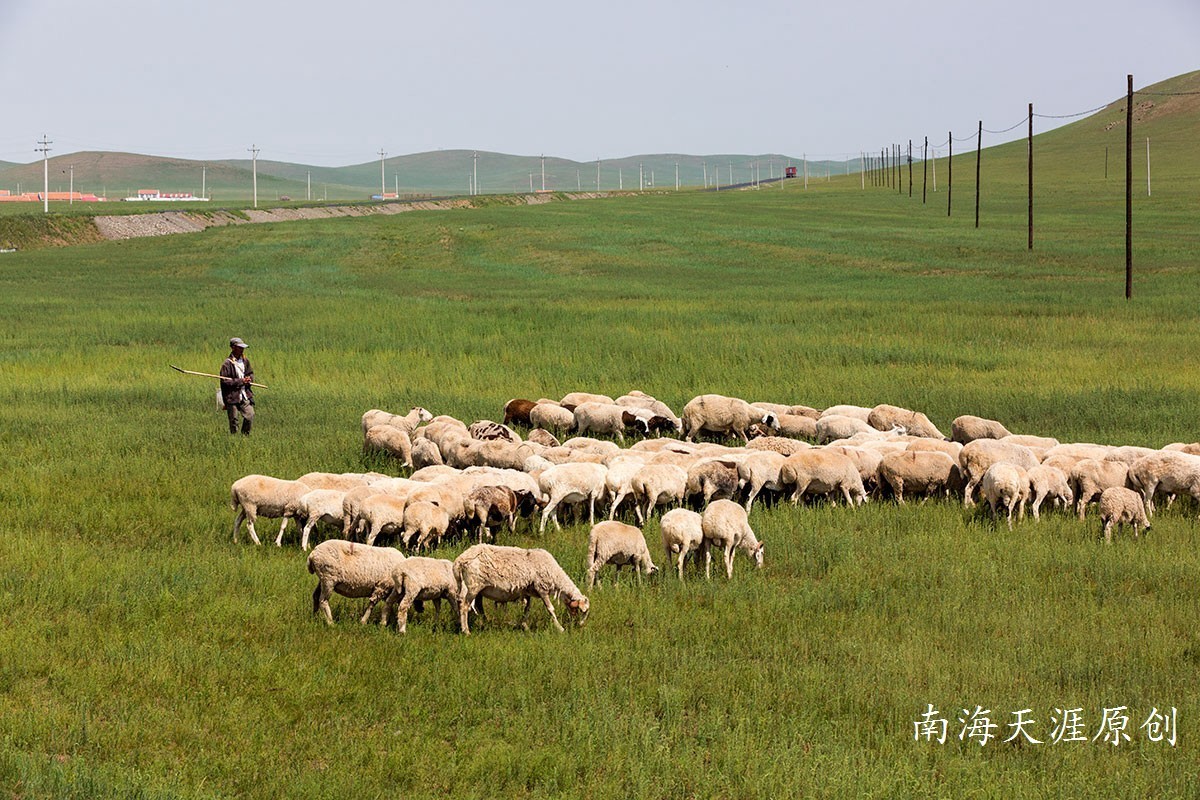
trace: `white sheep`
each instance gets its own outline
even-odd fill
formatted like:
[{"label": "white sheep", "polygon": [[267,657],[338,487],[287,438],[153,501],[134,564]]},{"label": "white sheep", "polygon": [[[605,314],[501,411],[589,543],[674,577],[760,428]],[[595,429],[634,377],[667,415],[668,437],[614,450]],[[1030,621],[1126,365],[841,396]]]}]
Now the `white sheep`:
[{"label": "white sheep", "polygon": [[820,445],[835,441],[850,438],[858,434],[875,434],[876,430],[863,419],[846,415],[831,414],[823,416],[817,420],[815,428],[816,440]]},{"label": "white sheep", "polygon": [[538,402],[530,412],[530,418],[531,424],[537,427],[562,434],[568,432],[574,427],[575,421],[574,414],[569,410],[556,403]]},{"label": "white sheep", "polygon": [[618,405],[593,402],[587,402],[579,405],[573,410],[574,422],[573,430],[580,434],[592,433],[615,436],[623,443],[625,430],[633,430],[645,437],[650,433],[647,420],[636,415],[636,409]]},{"label": "white sheep", "polygon": [[1076,462],[1069,472],[1069,480],[1074,487],[1076,502],[1076,510],[1079,520],[1085,519],[1087,507],[1093,500],[1097,500],[1104,490],[1110,487],[1121,487],[1132,488],[1129,481],[1129,465],[1124,462],[1086,458]]},{"label": "white sheep", "polygon": [[1148,517],[1155,513],[1154,494],[1159,491],[1169,494],[1189,494],[1200,503],[1200,457],[1177,451],[1158,451],[1134,462],[1129,469],[1129,481],[1142,492]]},{"label": "white sheep", "polygon": [[538,480],[542,498],[545,502],[538,533],[544,533],[547,521],[552,519],[557,529],[562,530],[557,517],[557,508],[564,503],[577,503],[586,501],[589,505],[589,524],[595,524],[595,503],[605,496],[607,468],[603,464],[582,463],[567,463],[553,466],[540,474]]},{"label": "white sheep", "polygon": [[413,442],[410,456],[411,466],[415,471],[431,465],[444,465],[444,460],[437,445],[428,439],[422,438]]},{"label": "white sheep", "polygon": [[564,630],[555,613],[552,599],[557,598],[564,602],[569,614],[575,616],[580,626],[584,625],[589,609],[589,601],[547,550],[477,544],[470,547],[453,561],[454,576],[457,584],[461,632],[469,636],[468,614],[477,596],[502,603],[523,600],[524,610],[520,625],[526,628],[530,609],[530,598],[537,597],[542,600],[556,628]]},{"label": "white sheep", "polygon": [[[767,435],[753,437],[746,445],[747,450],[770,451],[787,456],[807,449],[811,449],[812,445],[800,440],[777,436]],[[757,426],[752,426],[753,432]]]},{"label": "white sheep", "polygon": [[635,499],[635,509],[640,524],[644,523],[657,505],[681,504],[685,496],[688,474],[683,468],[669,464],[647,464],[634,475],[631,484]]},{"label": "white sheep", "polygon": [[878,467],[879,483],[891,488],[899,504],[905,504],[904,494],[906,490],[914,492],[923,492],[927,498],[938,492],[944,492],[961,480],[957,461],[946,453],[934,451],[907,451],[890,453],[883,456]]},{"label": "white sheep", "polygon": [[868,423],[877,430],[888,431],[898,427],[904,429],[909,435],[942,440],[946,438],[924,413],[914,411],[893,405],[881,404],[874,407],[868,417]]},{"label": "white sheep", "polygon": [[742,462],[730,460],[726,461],[713,458],[697,462],[688,468],[685,492],[687,499],[700,495],[702,505],[706,506],[714,499],[733,499],[739,487],[738,465]]},{"label": "white sheep", "polygon": [[951,440],[962,444],[966,444],[976,439],[1001,439],[1012,434],[1002,423],[985,418],[969,415],[961,415],[953,420],[951,428]]},{"label": "white sheep", "polygon": [[813,449],[798,453],[786,458],[780,468],[780,484],[786,489],[791,486],[791,502],[795,506],[806,493],[829,494],[836,504],[836,493],[842,494],[849,506],[864,503],[867,498],[860,474],[854,462],[842,453]]},{"label": "white sheep", "polygon": [[628,565],[632,567],[635,573],[643,572],[648,575],[657,572],[657,567],[653,563],[643,533],[640,528],[617,521],[608,520],[598,523],[592,527],[589,535],[587,561],[587,584],[590,589],[595,583],[596,577],[602,567],[608,564],[614,564],[618,577],[622,566]]},{"label": "white sheep", "polygon": [[632,480],[634,476],[646,463],[645,458],[640,455],[629,452],[610,461],[607,465],[607,471],[605,479],[607,494],[611,501],[608,519],[612,520],[621,504],[627,497],[633,495]]},{"label": "white sheep", "polygon": [[777,415],[773,412],[755,408],[742,399],[713,394],[708,394],[695,397],[685,405],[681,418],[685,440],[690,441],[702,433],[724,436],[739,436],[745,441],[749,441],[748,430],[754,423],[763,423],[778,431]]},{"label": "white sheep", "polygon": [[397,415],[377,409],[369,410],[362,415],[362,429],[365,436],[369,428],[375,425],[386,424],[400,429],[411,435],[416,428],[423,422],[428,422],[433,418],[431,413],[422,407],[414,406],[405,416]]},{"label": "white sheep", "polygon": [[1056,506],[1063,506],[1070,507],[1073,502],[1074,498],[1067,474],[1056,467],[1040,464],[1027,471],[1027,477],[1029,481],[1032,500],[1030,507],[1035,520],[1040,520],[1040,508],[1044,500],[1048,498],[1052,499]]},{"label": "white sheep", "polygon": [[[390,587],[392,574],[395,567],[404,561],[404,555],[394,548],[368,546],[339,539],[329,539],[315,546],[307,558],[307,571],[318,576],[318,584],[313,592],[313,614],[323,613],[328,624],[333,625],[333,619],[329,601],[333,593],[352,598],[371,597],[379,586]],[[371,601],[360,621],[365,624],[369,618],[374,606]]]},{"label": "white sheep", "polygon": [[584,403],[591,402],[610,404],[615,404],[615,400],[611,397],[607,395],[583,392],[571,392],[564,396],[559,403],[572,409]]},{"label": "white sheep", "polygon": [[831,416],[846,416],[858,419],[866,424],[873,409],[872,408],[848,404],[839,404],[825,408],[819,415],[818,419],[825,418]]},{"label": "white sheep", "polygon": [[988,469],[996,463],[1009,463],[1027,471],[1041,462],[1029,447],[1007,440],[977,439],[965,444],[959,456],[959,463],[965,483],[964,492],[964,507],[974,506],[974,492]]},{"label": "white sheep", "polygon": [[682,430],[682,421],[672,410],[669,406],[653,397],[637,390],[634,390],[614,400],[617,405],[643,409],[650,412],[654,416],[667,421],[671,430],[678,432]]},{"label": "white sheep", "polygon": [[723,551],[727,577],[732,579],[735,550],[740,550],[754,561],[757,568],[762,568],[764,543],[758,541],[749,524],[747,512],[737,503],[726,500],[717,500],[708,506],[700,517],[703,537],[702,548],[704,553],[706,578],[711,579],[711,556],[713,547]]},{"label": "white sheep", "polygon": [[[981,492],[991,510],[994,520],[997,515],[997,505],[1001,506],[1006,512],[1008,528],[1012,530],[1014,510],[1019,510],[1018,518],[1024,520],[1025,503],[1029,495],[1029,482],[1026,470],[1019,466],[1009,463],[1000,462],[992,465],[984,474],[980,482]],[[976,440],[973,444],[993,440]]]},{"label": "white sheep", "polygon": [[428,501],[409,502],[404,509],[402,536],[406,547],[416,551],[435,549],[449,528],[452,517],[445,508]]},{"label": "white sheep", "polygon": [[[300,515],[306,519],[301,538],[302,550],[307,551],[311,531],[320,523],[335,524],[341,527],[343,520],[343,508],[346,491],[320,489],[308,492],[300,497]],[[277,547],[282,545],[282,531],[276,541]]]},{"label": "white sheep", "polygon": [[389,613],[394,611],[398,634],[405,634],[408,612],[415,603],[435,602],[435,615],[439,616],[442,599],[450,600],[453,608],[457,608],[458,596],[458,586],[453,571],[453,562],[443,559],[416,556],[405,559],[393,569],[390,583],[376,588],[370,602],[375,603],[386,594],[386,606],[380,623],[386,625]]},{"label": "white sheep", "polygon": [[367,454],[378,451],[395,458],[399,458],[404,466],[412,467],[412,443],[408,432],[400,428],[387,424],[377,424],[368,428],[364,435],[363,452]]},{"label": "white sheep", "polygon": [[263,475],[249,475],[235,481],[230,488],[230,506],[236,510],[232,534],[235,544],[242,521],[246,521],[249,534],[255,545],[261,544],[255,529],[255,522],[258,516],[282,519],[278,536],[281,541],[289,520],[300,514],[302,497],[314,488],[300,481],[290,481]]},{"label": "white sheep", "polygon": [[406,478],[392,478],[392,479],[352,489],[343,494],[341,515],[342,525],[342,538],[351,539],[358,535],[364,525],[361,515],[361,504],[369,497],[379,494],[403,495],[409,490],[420,483]]},{"label": "white sheep", "polygon": [[788,456],[774,451],[765,451],[755,454],[739,462],[737,466],[739,483],[746,491],[745,510],[749,512],[754,501],[764,489],[776,492],[782,492],[784,487],[781,478],[782,466]]},{"label": "white sheep", "polygon": [[407,489],[397,493],[378,493],[363,499],[359,505],[359,518],[367,530],[366,545],[373,545],[379,535],[388,532],[399,533],[403,531],[405,509],[413,489]]},{"label": "white sheep", "polygon": [[1113,527],[1129,523],[1135,540],[1143,530],[1148,532],[1151,526],[1147,518],[1143,498],[1135,491],[1122,487],[1108,487],[1102,492],[1099,503],[1100,517],[1102,524],[1102,534],[1106,542],[1111,544]]},{"label": "white sheep", "polygon": [[691,553],[699,554],[704,540],[701,514],[684,508],[677,508],[669,511],[661,517],[660,526],[664,551],[668,561],[675,559],[680,580],[683,581],[683,569],[686,558]]}]

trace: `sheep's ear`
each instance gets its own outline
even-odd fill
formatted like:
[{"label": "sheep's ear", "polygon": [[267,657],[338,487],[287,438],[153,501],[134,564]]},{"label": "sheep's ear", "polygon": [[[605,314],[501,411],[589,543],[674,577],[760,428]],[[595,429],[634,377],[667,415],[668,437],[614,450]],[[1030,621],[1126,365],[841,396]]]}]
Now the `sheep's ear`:
[{"label": "sheep's ear", "polygon": [[757,552],[761,552],[764,550],[765,546],[765,542],[760,542],[756,551]]},{"label": "sheep's ear", "polygon": [[627,411],[622,411],[622,420],[623,424],[627,426],[634,425],[637,419],[633,414]]}]

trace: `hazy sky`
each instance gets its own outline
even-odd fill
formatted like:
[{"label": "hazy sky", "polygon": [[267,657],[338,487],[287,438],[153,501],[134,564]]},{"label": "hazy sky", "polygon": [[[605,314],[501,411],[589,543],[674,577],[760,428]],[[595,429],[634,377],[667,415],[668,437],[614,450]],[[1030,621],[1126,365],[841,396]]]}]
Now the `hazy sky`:
[{"label": "hazy sky", "polygon": [[947,131],[1002,130],[1024,118],[1028,101],[1042,114],[1070,114],[1107,103],[1124,93],[1127,72],[1139,87],[1200,67],[1200,0],[969,0],[961,3],[805,2],[801,0],[545,2],[541,0],[392,2],[285,0],[0,0],[0,160],[30,163],[43,132],[53,141],[52,156],[87,150],[125,151],[208,160],[247,157],[253,143],[266,159],[334,166],[372,161],[381,148],[391,155],[460,148],[589,160],[647,153],[765,153],[837,158],[926,135],[939,144]]}]

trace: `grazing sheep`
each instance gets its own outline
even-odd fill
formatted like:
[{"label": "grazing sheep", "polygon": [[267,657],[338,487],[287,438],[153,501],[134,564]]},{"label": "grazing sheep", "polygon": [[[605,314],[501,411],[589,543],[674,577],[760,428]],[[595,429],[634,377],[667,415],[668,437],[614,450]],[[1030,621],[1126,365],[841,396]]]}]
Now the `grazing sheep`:
[{"label": "grazing sheep", "polygon": [[864,423],[868,422],[871,413],[873,409],[865,407],[854,405],[841,404],[828,407],[821,412],[818,419],[825,418],[831,416],[846,416],[858,419]]},{"label": "grazing sheep", "polygon": [[1031,508],[1032,514],[1035,520],[1040,520],[1040,506],[1046,498],[1053,499],[1055,506],[1071,507],[1074,497],[1067,474],[1055,467],[1040,464],[1027,471],[1032,499]]},{"label": "grazing sheep", "polygon": [[263,475],[249,475],[235,481],[231,486],[231,507],[236,511],[232,534],[235,544],[241,523],[245,519],[250,537],[256,545],[261,544],[255,529],[255,522],[258,516],[282,519],[278,536],[281,541],[289,520],[301,513],[301,500],[313,487],[300,481],[289,481]]},{"label": "grazing sheep", "polygon": [[672,410],[669,406],[653,397],[636,390],[634,390],[616,399],[615,404],[628,407],[643,409],[650,412],[653,416],[666,420],[669,424],[667,428],[675,432],[682,431],[682,421]]},{"label": "grazing sheep", "polygon": [[514,398],[507,402],[504,407],[503,425],[518,424],[527,427],[532,427],[530,413],[537,403],[528,399]]},{"label": "grazing sheep", "polygon": [[629,453],[611,460],[607,465],[607,471],[605,479],[607,494],[611,502],[608,519],[612,520],[624,500],[633,496],[632,481],[634,476],[647,462],[641,455]]},{"label": "grazing sheep", "polygon": [[[684,500],[688,476],[686,470],[671,464],[649,464],[640,469],[634,476],[631,483],[635,499],[635,509],[640,524],[644,523],[656,506],[674,503],[681,504]],[[644,503],[645,511],[641,511]]]},{"label": "grazing sheep", "polygon": [[1115,461],[1120,461],[1130,465],[1140,458],[1160,451],[1148,447],[1127,445],[1123,446],[1113,447],[1106,457],[1106,460]]},{"label": "grazing sheep", "polygon": [[1161,448],[1166,451],[1177,451],[1192,455],[1200,455],[1200,442],[1194,443],[1172,443]]},{"label": "grazing sheep", "polygon": [[1136,492],[1127,488],[1113,486],[1103,490],[1099,503],[1102,534],[1106,542],[1111,544],[1114,524],[1119,527],[1124,524],[1129,524],[1136,540],[1142,531],[1148,532],[1151,527],[1146,515],[1146,509],[1142,497]]},{"label": "grazing sheep", "polygon": [[[746,448],[751,450],[768,451],[779,453],[785,456],[811,448],[810,444],[799,440],[770,435],[761,435],[751,439],[746,445]],[[751,430],[760,429],[757,423]]]},{"label": "grazing sheep", "polygon": [[613,404],[588,402],[578,405],[574,410],[574,430],[580,434],[594,433],[604,435],[614,435],[623,443],[625,430],[635,431],[646,437],[650,433],[647,420],[636,415],[634,411],[626,407]]},{"label": "grazing sheep", "polygon": [[371,547],[381,533],[402,533],[404,524],[405,510],[413,490],[407,490],[401,494],[382,493],[374,494],[362,500],[359,506],[359,524],[367,528],[366,544]]},{"label": "grazing sheep", "polygon": [[423,483],[436,482],[446,478],[461,475],[462,471],[456,468],[442,464],[430,465],[415,471],[409,476],[409,480]]},{"label": "grazing sheep", "polygon": [[[394,548],[368,546],[339,539],[329,539],[315,546],[307,558],[307,571],[318,576],[318,584],[313,593],[313,614],[323,613],[328,624],[333,625],[333,619],[329,599],[333,593],[352,598],[371,597],[381,584],[389,588],[394,568],[404,561],[404,555]],[[373,604],[369,604],[360,622],[365,623],[371,615]]]},{"label": "grazing sheep", "polygon": [[924,493],[927,498],[938,492],[946,492],[957,482],[961,480],[957,461],[943,452],[918,450],[890,453],[883,456],[878,467],[879,483],[890,487],[900,505],[905,505],[905,490]]},{"label": "grazing sheep", "polygon": [[526,441],[530,443],[541,445],[545,447],[556,447],[560,445],[560,441],[549,431],[543,428],[535,428],[529,431]]},{"label": "grazing sheep", "polygon": [[858,469],[852,460],[844,454],[815,449],[788,456],[780,467],[780,483],[784,490],[792,486],[791,500],[794,506],[805,493],[829,494],[836,504],[836,493],[840,492],[850,506],[866,502],[866,494]]},{"label": "grazing sheep", "polygon": [[484,485],[477,486],[468,493],[466,500],[470,513],[479,524],[478,541],[483,542],[489,528],[494,524],[498,527],[507,523],[510,532],[515,531],[515,520],[518,507],[518,500],[515,492],[507,486]]},{"label": "grazing sheep", "polygon": [[593,526],[589,535],[587,582],[589,589],[593,587],[600,569],[607,564],[615,565],[618,578],[622,566],[628,565],[632,567],[635,573],[642,572],[649,575],[658,571],[652,560],[643,533],[640,528],[617,521],[607,520]]},{"label": "grazing sheep", "polygon": [[539,402],[530,412],[530,418],[531,424],[537,427],[557,432],[560,434],[568,432],[574,427],[575,421],[574,414],[569,410],[556,403]]},{"label": "grazing sheep", "polygon": [[964,446],[959,456],[959,464],[966,484],[964,488],[964,507],[974,506],[974,492],[988,469],[996,463],[1009,463],[1019,467],[1023,470],[1028,470],[1040,463],[1031,448],[1006,440],[976,439]]},{"label": "grazing sheep", "polygon": [[567,407],[569,406],[571,410],[584,403],[592,402],[613,405],[616,401],[611,397],[607,395],[583,392],[571,392],[564,396],[559,402],[562,406]]},{"label": "grazing sheep", "polygon": [[597,455],[605,459],[622,454],[622,450],[615,442],[580,436],[576,436],[563,442],[561,446],[571,451],[575,454],[582,452]]},{"label": "grazing sheep", "polygon": [[403,538],[405,546],[415,551],[431,550],[437,547],[450,526],[451,516],[447,509],[428,501],[411,502],[405,507],[403,521]]},{"label": "grazing sheep", "polygon": [[[1107,458],[1114,448],[1109,446],[1087,443],[1067,443],[1063,444],[1056,444],[1046,449],[1042,456],[1042,460],[1057,456],[1070,456],[1081,459],[1088,458],[1103,460]],[[1043,437],[1008,437],[1012,440],[1036,440]],[[1057,442],[1053,438],[1046,441]]]},{"label": "grazing sheep", "polygon": [[815,430],[817,443],[824,444],[843,439],[848,439],[860,433],[876,433],[875,429],[864,420],[844,415],[823,415],[816,423]]},{"label": "grazing sheep", "polygon": [[543,601],[556,628],[564,630],[555,613],[552,599],[556,597],[565,603],[568,613],[576,617],[580,626],[585,623],[590,603],[549,552],[541,549],[527,549],[486,544],[477,544],[470,547],[453,561],[453,572],[457,584],[461,632],[469,636],[468,614],[476,597],[484,597],[497,602],[524,601],[524,612],[520,625],[527,629],[531,598],[538,597]]},{"label": "grazing sheep", "polygon": [[415,471],[428,466],[445,464],[439,449],[431,440],[422,438],[412,443],[412,448],[410,456],[411,466]]},{"label": "grazing sheep", "polygon": [[[308,492],[300,497],[300,515],[306,519],[301,539],[302,550],[307,551],[310,534],[314,527],[321,523],[335,524],[341,527],[343,519],[343,504],[346,493],[341,491],[320,489]],[[282,531],[276,541],[277,547],[282,545]]]},{"label": "grazing sheep", "polygon": [[754,501],[764,489],[776,492],[783,492],[784,486],[781,477],[781,471],[787,456],[773,451],[765,451],[751,455],[737,464],[739,482],[747,491],[744,507],[749,512]]},{"label": "grazing sheep", "polygon": [[1013,434],[1004,425],[997,421],[970,415],[963,415],[953,419],[952,426],[951,440],[962,444],[966,444],[977,439],[1002,439]]},{"label": "grazing sheep", "polygon": [[502,441],[517,444],[522,441],[520,436],[510,428],[505,425],[489,420],[479,420],[468,426],[468,433],[471,438],[483,441]]},{"label": "grazing sheep", "polygon": [[295,479],[305,484],[311,489],[327,489],[347,491],[360,486],[365,486],[384,481],[391,480],[390,476],[375,472],[361,473],[340,473],[310,472]]},{"label": "grazing sheep", "polygon": [[762,567],[764,543],[758,541],[749,524],[747,512],[735,502],[724,500],[718,500],[709,505],[701,516],[701,526],[703,538],[702,549],[704,553],[706,578],[711,580],[711,556],[713,547],[723,550],[727,577],[732,580],[735,549],[740,549],[745,555],[754,560],[757,569]]},{"label": "grazing sheep", "polygon": [[706,506],[714,499],[733,499],[739,489],[738,462],[712,459],[695,463],[687,471],[685,495],[690,498],[700,494],[702,505]]},{"label": "grazing sheep", "polygon": [[1029,495],[1029,482],[1026,470],[1011,463],[994,463],[984,474],[980,482],[982,496],[989,505],[994,519],[997,515],[997,503],[1005,510],[1009,530],[1012,529],[1013,510],[1019,509],[1019,519],[1024,519],[1025,503]]},{"label": "grazing sheep", "polygon": [[678,508],[667,512],[660,520],[660,527],[665,555],[668,561],[675,557],[679,578],[683,582],[683,569],[685,560],[690,553],[700,554],[704,540],[701,514],[688,509]]},{"label": "grazing sheep", "polygon": [[1080,521],[1085,518],[1087,506],[1101,495],[1108,487],[1120,487],[1133,488],[1129,481],[1129,465],[1120,461],[1089,459],[1078,460],[1068,474],[1070,483],[1074,488],[1076,512]]},{"label": "grazing sheep", "polygon": [[907,442],[904,449],[908,451],[935,451],[944,453],[950,456],[957,465],[963,445],[957,442],[927,438],[920,438]]},{"label": "grazing sheep", "polygon": [[405,416],[397,415],[377,409],[369,410],[362,415],[362,429],[365,436],[369,428],[375,425],[386,424],[403,430],[411,435],[421,422],[428,422],[433,418],[431,413],[422,407],[414,406]]},{"label": "grazing sheep", "polygon": [[1200,457],[1176,451],[1160,451],[1137,460],[1129,469],[1129,478],[1134,487],[1140,490],[1143,496],[1148,517],[1155,513],[1154,494],[1159,491],[1169,494],[1189,494],[1200,503]]},{"label": "grazing sheep", "polygon": [[583,463],[568,463],[554,466],[544,471],[538,478],[542,498],[547,504],[544,506],[538,533],[544,533],[547,521],[552,519],[557,529],[562,530],[557,517],[557,508],[564,503],[577,503],[587,501],[589,505],[589,523],[595,525],[595,503],[604,496],[606,489],[605,479],[608,468],[601,464]]},{"label": "grazing sheep", "polygon": [[924,413],[886,404],[881,404],[874,407],[868,417],[868,423],[877,430],[884,431],[889,431],[896,428],[903,428],[908,435],[943,440],[947,438],[941,432],[929,419]]},{"label": "grazing sheep", "polygon": [[744,400],[715,394],[696,396],[683,408],[682,427],[686,442],[703,433],[724,436],[739,436],[745,441],[749,441],[748,430],[751,425],[757,422],[763,423],[778,431],[777,415],[773,412],[755,408]]},{"label": "grazing sheep", "polygon": [[410,479],[396,478],[391,480],[353,489],[344,493],[342,503],[342,539],[354,539],[363,528],[365,524],[361,516],[361,507],[364,500],[378,494],[387,494],[398,497],[406,496],[408,491],[420,483]]},{"label": "grazing sheep", "polygon": [[414,437],[424,438],[434,443],[437,447],[444,463],[447,461],[447,454],[452,444],[458,440],[470,438],[467,426],[457,419],[443,417],[439,417],[416,431]]},{"label": "grazing sheep", "polygon": [[388,424],[372,425],[364,434],[363,453],[367,454],[378,451],[395,458],[399,458],[404,466],[413,467],[412,452],[412,444],[409,433],[402,429]]},{"label": "grazing sheep", "polygon": [[386,595],[386,606],[380,623],[386,625],[389,613],[394,611],[398,634],[405,634],[408,612],[415,603],[434,601],[436,615],[440,616],[441,601],[446,598],[456,608],[458,600],[458,587],[453,571],[453,562],[443,559],[415,556],[406,559],[394,567],[389,585],[380,586],[373,592],[369,603],[374,604]]},{"label": "grazing sheep", "polygon": [[[1025,446],[1036,452],[1038,449],[1047,451],[1060,446],[1060,441],[1052,437],[1046,437],[1034,435],[1020,434],[1011,434],[1001,440],[1013,444],[1017,444]],[[1093,447],[1096,445],[1084,445],[1087,447]]]},{"label": "grazing sheep", "polygon": [[817,420],[813,417],[789,414],[778,414],[776,418],[779,427],[775,429],[764,423],[754,423],[748,431],[752,439],[770,436],[776,436],[793,440],[797,439],[816,440],[816,432]]},{"label": "grazing sheep", "polygon": [[808,417],[814,421],[820,417],[820,411],[809,406],[784,404],[768,402],[756,401],[750,403],[753,407],[761,409],[765,411],[771,411],[777,414],[777,416],[790,415],[804,416]]},{"label": "grazing sheep", "polygon": [[879,481],[879,466],[885,452],[872,448],[844,445],[830,445],[823,448],[828,452],[835,452],[847,456],[856,466],[865,491],[872,491]]}]

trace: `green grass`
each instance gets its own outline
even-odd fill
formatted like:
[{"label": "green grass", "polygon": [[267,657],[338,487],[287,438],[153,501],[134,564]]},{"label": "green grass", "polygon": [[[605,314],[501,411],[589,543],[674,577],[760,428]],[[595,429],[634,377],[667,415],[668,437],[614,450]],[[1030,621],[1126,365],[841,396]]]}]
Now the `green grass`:
[{"label": "green grass", "polygon": [[[532,633],[509,631],[513,608],[461,638],[448,619],[411,618],[407,637],[354,624],[362,603],[334,598],[335,629],[310,617],[312,583],[292,532],[284,550],[229,542],[228,484],[243,474],[361,470],[359,415],[369,407],[402,410],[415,403],[468,420],[498,417],[507,399],[642,388],[677,408],[701,391],[820,406],[888,402],[924,410],[944,429],[962,412],[999,419],[1015,430],[1077,441],[1155,445],[1196,439],[1197,353],[1196,156],[1164,165],[1162,194],[1137,198],[1135,300],[1123,300],[1123,186],[1070,179],[1079,165],[1047,158],[1037,242],[1026,251],[1020,158],[1001,152],[993,161],[982,229],[973,229],[973,199],[956,180],[956,214],[881,190],[859,191],[856,179],[757,192],[667,195],[209,230],[200,234],[9,254],[0,258],[0,417],[7,466],[0,490],[0,785],[18,797],[400,797],[1187,796],[1196,780],[1199,537],[1194,506],[1163,510],[1145,540],[1097,544],[1098,523],[1052,514],[1009,531],[953,503],[756,508],[751,521],[767,549],[762,572],[739,560],[734,580],[662,577],[595,588],[588,626],[559,635],[537,609]],[[1133,742],[1013,746],[960,742],[956,715],[978,704],[991,709],[1004,737],[1013,711],[1031,707],[1036,737],[1047,740],[1053,708],[1083,707],[1091,738],[1104,706],[1129,705]],[[208,381],[177,375],[167,364],[214,372],[230,335],[243,336],[262,382],[254,437],[228,439]],[[573,576],[582,579],[586,523],[538,539],[523,532],[513,542],[548,547]],[[1178,707],[1178,747],[1151,744],[1137,728],[1152,708]],[[946,745],[912,741],[913,723],[930,702],[951,722]],[[661,565],[656,520],[645,530]]]}]

